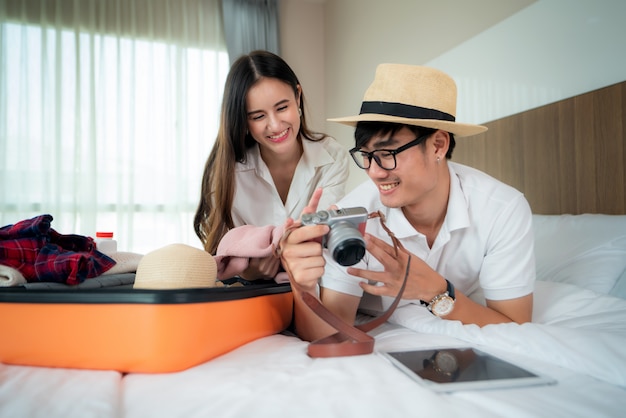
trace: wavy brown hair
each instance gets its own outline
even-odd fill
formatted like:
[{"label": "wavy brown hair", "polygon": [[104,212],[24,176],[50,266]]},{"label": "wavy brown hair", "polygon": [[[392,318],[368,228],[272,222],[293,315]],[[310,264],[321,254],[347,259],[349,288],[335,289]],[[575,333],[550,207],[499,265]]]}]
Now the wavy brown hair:
[{"label": "wavy brown hair", "polygon": [[[246,97],[250,88],[262,78],[275,78],[291,86],[297,98],[300,83],[296,75],[286,62],[278,55],[265,51],[259,50],[240,57],[232,65],[226,80],[221,111],[220,125],[216,140],[205,165],[201,185],[200,201],[194,219],[194,230],[208,253],[215,254],[219,242],[229,229],[234,227],[231,213],[235,191],[235,171],[236,163],[246,163],[247,151],[257,143],[248,132]],[[304,93],[301,88],[300,98],[301,122],[297,140],[305,139],[315,141],[322,139],[327,135],[311,131],[306,125]]]}]

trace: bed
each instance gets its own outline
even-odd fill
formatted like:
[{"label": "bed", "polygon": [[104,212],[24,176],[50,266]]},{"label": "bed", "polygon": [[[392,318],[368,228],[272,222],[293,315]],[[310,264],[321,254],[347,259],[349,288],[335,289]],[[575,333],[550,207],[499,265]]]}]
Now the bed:
[{"label": "bed", "polygon": [[[534,323],[492,325],[481,328],[437,319],[422,308],[410,305],[398,309],[387,323],[371,332],[376,339],[374,354],[349,357],[312,359],[306,353],[307,344],[287,332],[258,339],[205,363],[176,373],[144,374],[89,370],[35,367],[0,364],[0,417],[175,417],[212,416],[229,417],[324,416],[351,417],[406,416],[435,414],[439,416],[620,416],[626,407],[626,215],[584,215],[534,215],[538,280],[535,293]],[[389,363],[377,352],[467,346],[475,347],[557,380],[556,385],[437,394],[417,384]]]},{"label": "bed", "polygon": [[[307,343],[287,332],[257,339],[209,361],[178,372],[149,374],[109,371],[35,367],[0,364],[0,417],[269,417],[286,416],[309,417],[369,417],[392,416],[534,417],[541,416],[568,417],[621,417],[626,409],[626,212],[623,205],[623,182],[626,176],[612,170],[619,183],[607,184],[604,192],[593,186],[591,195],[568,198],[566,187],[559,188],[558,208],[533,215],[537,272],[533,322],[521,325],[509,324],[490,325],[483,328],[435,318],[424,309],[410,305],[399,308],[386,323],[370,332],[376,339],[374,354],[335,358],[312,358],[307,355]],[[546,386],[437,393],[416,383],[381,356],[379,352],[430,348],[474,347],[554,379],[556,384]],[[546,208],[542,190],[522,190],[533,185],[538,175],[539,169],[513,175],[532,180],[515,185],[528,195],[533,208]],[[623,156],[623,137],[610,134],[614,141],[621,142]],[[600,204],[612,195],[608,207]]]}]

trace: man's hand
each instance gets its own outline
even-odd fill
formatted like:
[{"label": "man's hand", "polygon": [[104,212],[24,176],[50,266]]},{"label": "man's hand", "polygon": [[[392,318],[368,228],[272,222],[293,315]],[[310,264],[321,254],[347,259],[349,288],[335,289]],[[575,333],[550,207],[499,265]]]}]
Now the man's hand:
[{"label": "man's hand", "polygon": [[[286,269],[296,283],[301,286],[303,290],[312,293],[316,293],[318,280],[323,275],[325,263],[322,253],[321,237],[328,233],[329,229],[328,225],[312,225],[293,229],[286,239],[282,241],[281,251],[284,268]],[[290,222],[287,222],[286,227],[290,226]]]},{"label": "man's hand", "polygon": [[[531,321],[532,313],[533,297],[532,293],[520,298],[497,301],[486,300],[487,307],[473,301],[457,289],[455,306],[453,310],[445,319],[458,320],[466,324],[475,324],[481,326],[498,323],[511,322],[523,323]],[[403,283],[408,256],[406,250],[399,249],[396,256],[394,247],[379,239],[366,233],[367,250],[382,264],[384,270],[379,272],[353,268],[348,268],[347,273],[382,284],[382,286],[368,283],[359,283],[364,291],[374,295],[395,297],[399,291]],[[448,287],[444,277],[434,270],[418,257],[412,256],[411,263],[403,298],[409,300],[423,300],[429,302],[436,296],[445,292]]]},{"label": "man's hand", "polygon": [[[398,294],[403,283],[409,256],[406,250],[398,248],[397,253],[394,247],[384,241],[367,233],[365,237],[367,250],[381,263],[384,269],[383,271],[371,271],[352,267],[347,269],[347,273],[369,280],[384,284],[382,286],[365,282],[360,283],[363,290],[370,294],[394,297]],[[412,256],[411,264],[403,299],[422,300],[429,301],[446,290],[447,285],[444,278],[416,256]]]},{"label": "man's hand", "polygon": [[308,204],[303,210],[301,214],[308,214],[315,213],[323,192],[323,188],[317,188],[313,193],[310,200]]},{"label": "man's hand", "polygon": [[[281,244],[281,257],[283,261],[283,266],[290,275],[293,280],[305,291],[315,294],[317,293],[317,285],[319,278],[323,275],[325,262],[322,253],[321,238],[329,232],[329,227],[325,225],[314,225],[294,228],[295,221],[290,218],[286,220],[284,227],[285,231],[291,230]],[[317,188],[314,192],[307,206],[303,209],[302,214],[316,213],[318,204],[323,192],[322,188]]]}]

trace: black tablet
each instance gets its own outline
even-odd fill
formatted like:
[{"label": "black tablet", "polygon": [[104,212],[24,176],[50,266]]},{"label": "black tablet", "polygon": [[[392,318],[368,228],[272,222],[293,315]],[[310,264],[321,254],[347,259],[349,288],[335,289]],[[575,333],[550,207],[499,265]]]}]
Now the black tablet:
[{"label": "black tablet", "polygon": [[492,389],[539,385],[554,384],[555,380],[520,367],[492,355],[473,348],[447,348],[443,349],[388,352],[380,352],[384,357],[414,380],[436,391],[449,392],[464,390]]}]

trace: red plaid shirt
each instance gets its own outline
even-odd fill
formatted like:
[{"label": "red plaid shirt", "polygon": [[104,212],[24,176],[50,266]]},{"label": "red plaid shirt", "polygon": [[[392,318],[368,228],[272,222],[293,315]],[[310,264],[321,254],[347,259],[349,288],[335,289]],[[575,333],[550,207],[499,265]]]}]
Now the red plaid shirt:
[{"label": "red plaid shirt", "polygon": [[51,228],[52,216],[47,214],[0,228],[0,264],[12,267],[20,271],[27,281],[58,282],[74,285],[82,282],[86,279],[98,276],[110,269],[116,264],[115,260],[96,250],[93,238],[77,235],[62,235]]}]

